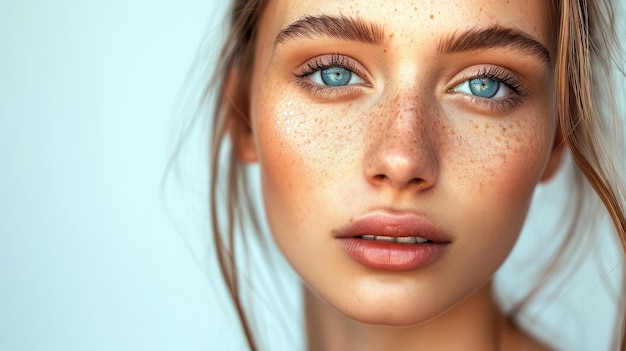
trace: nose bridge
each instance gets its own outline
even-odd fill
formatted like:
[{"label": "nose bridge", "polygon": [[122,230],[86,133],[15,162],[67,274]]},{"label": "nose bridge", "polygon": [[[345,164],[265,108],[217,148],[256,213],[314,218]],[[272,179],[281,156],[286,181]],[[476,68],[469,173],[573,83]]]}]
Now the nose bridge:
[{"label": "nose bridge", "polygon": [[389,107],[389,113],[386,120],[388,126],[385,129],[386,134],[383,141],[388,142],[392,142],[390,146],[401,147],[416,148],[418,144],[423,142],[429,137],[426,131],[429,127],[429,121],[426,116],[428,115],[428,107],[421,103],[417,98],[409,96],[395,98],[396,103]]},{"label": "nose bridge", "polygon": [[415,96],[405,93],[400,93],[383,104],[383,112],[379,116],[385,121],[379,124],[383,130],[374,131],[375,136],[364,162],[364,174],[370,182],[377,185],[384,184],[399,188],[404,188],[410,185],[423,189],[429,187],[434,184],[438,176],[438,159],[436,147],[435,120],[435,114],[428,104],[428,98]]}]

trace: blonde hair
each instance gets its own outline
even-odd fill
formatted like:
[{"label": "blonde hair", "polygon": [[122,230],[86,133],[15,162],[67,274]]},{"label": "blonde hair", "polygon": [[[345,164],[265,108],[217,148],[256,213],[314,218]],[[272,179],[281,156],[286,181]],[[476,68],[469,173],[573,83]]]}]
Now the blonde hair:
[{"label": "blonde hair", "polygon": [[[623,149],[622,136],[614,126],[623,122],[616,113],[617,109],[613,94],[607,89],[615,85],[607,84],[608,88],[603,89],[599,82],[609,82],[612,76],[611,66],[618,62],[618,43],[615,30],[615,12],[611,1],[589,0],[552,0],[558,31],[556,46],[555,81],[555,95],[562,140],[567,147],[584,179],[593,189],[611,218],[626,256],[626,216],[624,211],[625,197],[624,180],[619,175],[620,165],[614,157]],[[258,216],[253,206],[244,167],[237,159],[237,144],[228,142],[228,135],[236,136],[249,126],[246,111],[239,111],[236,106],[246,106],[253,66],[256,29],[268,0],[235,0],[231,11],[230,26],[215,77],[219,84],[216,91],[213,84],[205,89],[204,101],[216,100],[210,149],[210,214],[213,243],[222,276],[240,320],[243,331],[250,349],[256,349],[255,336],[242,302],[240,283],[235,256],[240,249],[245,249],[246,236],[261,234]],[[626,324],[623,320],[617,334],[620,349],[626,351],[625,330]],[[232,69],[238,69],[240,81],[231,82],[234,86],[226,87]],[[227,169],[224,173],[220,157],[224,152],[229,153]],[[588,233],[578,233],[574,227],[569,235],[591,235]],[[247,233],[243,238],[234,238],[237,231]],[[226,198],[222,198],[218,192],[226,186]],[[557,267],[560,257],[555,257],[551,267]],[[225,217],[220,213],[225,208]],[[615,141],[612,146],[607,140]]]}]

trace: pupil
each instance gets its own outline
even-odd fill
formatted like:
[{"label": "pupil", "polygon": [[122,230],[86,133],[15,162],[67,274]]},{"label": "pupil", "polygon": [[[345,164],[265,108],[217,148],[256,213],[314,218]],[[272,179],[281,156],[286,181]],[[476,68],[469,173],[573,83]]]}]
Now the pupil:
[{"label": "pupil", "polygon": [[350,81],[352,72],[346,68],[336,67],[328,68],[321,71],[321,76],[323,83],[329,86],[342,86],[346,85]]},{"label": "pupil", "polygon": [[496,95],[499,89],[500,83],[497,81],[487,78],[478,78],[472,79],[469,83],[470,91],[475,95],[484,98],[490,98]]}]

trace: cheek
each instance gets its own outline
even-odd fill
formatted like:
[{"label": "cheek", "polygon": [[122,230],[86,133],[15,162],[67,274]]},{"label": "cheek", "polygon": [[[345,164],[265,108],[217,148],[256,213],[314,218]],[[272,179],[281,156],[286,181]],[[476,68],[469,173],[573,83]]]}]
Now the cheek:
[{"label": "cheek", "polygon": [[[355,171],[349,167],[351,163],[341,151],[346,145],[346,135],[352,132],[350,125],[338,117],[339,112],[332,110],[321,110],[313,109],[283,93],[278,97],[268,94],[258,108],[254,123],[257,149],[260,160],[263,193],[269,226],[280,244],[282,234],[297,231],[310,230],[310,218],[322,216],[328,200],[322,196],[333,192],[333,188],[339,184],[339,175]],[[289,240],[297,240],[293,234]]]},{"label": "cheek", "polygon": [[459,208],[456,215],[463,227],[456,227],[455,231],[469,233],[458,240],[467,240],[467,245],[474,247],[488,247],[493,254],[485,256],[483,250],[471,250],[466,253],[473,256],[470,261],[489,261],[489,265],[495,269],[509,253],[523,226],[532,195],[547,163],[552,146],[555,129],[548,109],[532,109],[521,117],[511,121],[479,119],[465,122],[457,128],[454,138],[447,143],[442,154],[447,156],[442,165],[448,187],[448,203]]},{"label": "cheek", "polygon": [[297,185],[306,185],[310,188],[314,187],[318,189],[330,186],[339,178],[345,178],[345,171],[360,172],[355,167],[359,161],[359,154],[353,151],[363,146],[355,143],[363,132],[363,126],[358,125],[356,116],[361,115],[364,122],[369,119],[354,110],[352,103],[339,106],[322,106],[303,101],[302,97],[283,93],[278,96],[267,94],[259,99],[263,101],[256,110],[254,121],[256,143],[261,163],[268,177],[278,179],[284,182],[297,180]]},{"label": "cheek", "polygon": [[488,197],[492,194],[498,198],[506,197],[509,203],[513,203],[520,199],[528,198],[532,193],[542,174],[550,155],[555,132],[554,119],[547,108],[542,108],[544,104],[538,104],[513,118],[471,118],[450,113],[451,126],[447,126],[448,130],[446,142],[442,143],[442,169],[461,187],[474,190],[462,192],[479,192]]}]

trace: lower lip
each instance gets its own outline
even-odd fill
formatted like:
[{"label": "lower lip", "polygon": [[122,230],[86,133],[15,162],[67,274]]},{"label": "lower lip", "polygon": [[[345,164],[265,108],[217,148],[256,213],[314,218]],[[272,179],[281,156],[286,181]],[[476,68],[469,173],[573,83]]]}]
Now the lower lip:
[{"label": "lower lip", "polygon": [[444,254],[447,244],[437,243],[407,244],[355,238],[337,238],[340,244],[352,259],[365,266],[375,269],[397,271],[405,271],[417,269],[430,265],[438,259]]}]

